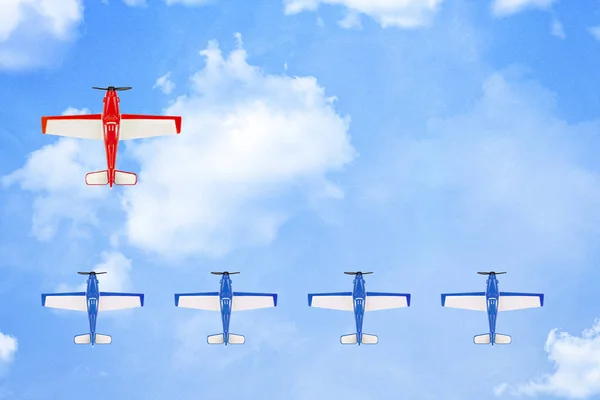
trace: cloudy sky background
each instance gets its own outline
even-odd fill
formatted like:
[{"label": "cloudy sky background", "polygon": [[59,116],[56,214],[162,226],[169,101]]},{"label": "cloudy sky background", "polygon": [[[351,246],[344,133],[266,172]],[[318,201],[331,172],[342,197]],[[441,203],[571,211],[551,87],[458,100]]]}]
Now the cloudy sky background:
[{"label": "cloudy sky background", "polygon": [[[144,398],[215,399],[224,394],[252,399],[424,399],[600,398],[600,315],[595,305],[600,259],[600,193],[599,130],[600,5],[595,1],[509,0],[259,0],[255,1],[193,0],[11,0],[0,5],[0,399]],[[132,188],[91,188],[84,185],[84,173],[104,168],[102,143],[41,135],[40,116],[100,112],[102,94],[90,86],[134,86],[121,94],[122,112],[179,114],[184,118],[182,135],[122,143],[117,163],[121,169],[139,173],[139,184]],[[114,336],[111,347],[74,346],[72,336],[88,330],[84,313],[58,312],[40,307],[40,293],[75,289],[83,283],[76,270],[108,270],[100,279],[101,289],[145,292],[145,308],[101,314],[97,330]],[[216,291],[219,279],[208,274],[212,270],[240,270],[233,282],[235,290],[277,292],[280,296],[278,308],[234,314],[231,331],[247,336],[244,347],[207,346],[206,335],[221,332],[219,314],[174,308],[173,292]],[[414,296],[411,308],[367,314],[364,330],[380,336],[378,346],[344,347],[338,336],[355,331],[352,314],[307,308],[306,293],[350,290],[352,281],[343,270],[370,270],[368,290],[408,292]],[[514,336],[511,346],[474,346],[471,336],[487,332],[486,314],[440,307],[440,292],[483,291],[485,282],[475,271],[508,270],[500,280],[501,290],[546,293],[545,308],[501,314],[497,331]]]}]

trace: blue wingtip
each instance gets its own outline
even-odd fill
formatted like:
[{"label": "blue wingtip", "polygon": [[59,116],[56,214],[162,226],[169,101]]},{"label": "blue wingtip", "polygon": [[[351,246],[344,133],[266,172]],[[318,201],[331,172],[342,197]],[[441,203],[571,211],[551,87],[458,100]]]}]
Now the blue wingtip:
[{"label": "blue wingtip", "polygon": [[278,294],[274,294],[273,296],[274,300],[274,304],[275,308],[277,306],[278,298]]},{"label": "blue wingtip", "polygon": [[175,294],[174,297],[175,306],[178,306],[179,300],[179,295],[177,294]]},{"label": "blue wingtip", "polygon": [[540,295],[540,300],[541,306],[544,306],[544,299],[545,295],[543,294]]},{"label": "blue wingtip", "polygon": [[141,294],[140,297],[141,306],[143,307],[144,305],[145,295],[143,294]]},{"label": "blue wingtip", "polygon": [[442,307],[444,306],[445,302],[445,296],[443,293],[441,296],[441,303]]},{"label": "blue wingtip", "polygon": [[308,294],[308,306],[310,307],[312,303],[312,295],[310,294]]},{"label": "blue wingtip", "polygon": [[47,295],[43,294],[41,295],[42,305],[43,307],[45,304],[45,300],[46,296]]},{"label": "blue wingtip", "polygon": [[407,306],[409,306],[410,308],[411,302],[411,294],[407,294]]}]

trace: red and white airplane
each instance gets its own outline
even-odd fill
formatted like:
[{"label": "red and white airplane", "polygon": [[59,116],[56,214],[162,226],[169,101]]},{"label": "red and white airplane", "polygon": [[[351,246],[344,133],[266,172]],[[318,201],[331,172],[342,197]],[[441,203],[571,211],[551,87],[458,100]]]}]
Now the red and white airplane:
[{"label": "red and white airplane", "polygon": [[95,89],[107,91],[103,100],[104,105],[102,114],[75,115],[61,116],[42,116],[42,133],[46,134],[96,140],[104,140],[108,170],[87,173],[85,179],[87,185],[117,185],[135,185],[137,181],[137,174],[116,170],[116,159],[119,140],[126,140],[180,134],[182,121],[182,116],[164,116],[129,114],[120,114],[118,91],[131,89],[131,87],[116,87],[110,86],[106,88],[92,87]]}]

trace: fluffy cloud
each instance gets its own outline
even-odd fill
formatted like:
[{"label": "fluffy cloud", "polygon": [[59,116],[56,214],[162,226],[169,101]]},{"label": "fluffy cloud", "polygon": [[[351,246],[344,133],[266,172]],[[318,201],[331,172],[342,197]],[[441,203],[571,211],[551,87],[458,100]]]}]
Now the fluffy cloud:
[{"label": "fluffy cloud", "polygon": [[[74,233],[82,223],[96,224],[97,220],[96,213],[97,203],[107,195],[105,190],[94,190],[86,186],[84,178],[86,173],[97,170],[105,162],[103,156],[103,148],[97,142],[66,138],[60,138],[53,143],[31,153],[24,167],[0,179],[0,185],[6,188],[17,183],[22,189],[40,194],[34,199],[33,222],[32,230],[35,237],[43,241],[51,240],[55,235],[62,219],[71,220]],[[89,110],[68,107],[62,115],[73,115],[89,113]]]},{"label": "fluffy cloud", "polygon": [[16,338],[12,336],[4,334],[0,332],[0,361],[7,363],[12,361],[16,352],[18,347],[18,343]]},{"label": "fluffy cloud", "polygon": [[589,28],[588,29],[589,32],[595,39],[600,41],[600,26],[598,26]]},{"label": "fluffy cloud", "polygon": [[143,6],[147,5],[146,0],[123,0],[123,1],[126,5],[134,7],[139,6]]},{"label": "fluffy cloud", "polygon": [[527,9],[548,9],[556,0],[494,0],[492,7],[492,11],[495,16],[502,17],[512,15],[518,13]]},{"label": "fluffy cloud", "polygon": [[586,399],[596,395],[600,395],[600,320],[595,322],[592,328],[584,331],[581,337],[573,336],[566,332],[559,332],[556,328],[549,333],[545,346],[545,351],[549,354],[548,358],[554,365],[554,373],[544,375],[525,384],[514,387],[505,383],[498,386],[495,392],[497,396],[504,394],[535,396],[545,394],[574,399]]},{"label": "fluffy cloud", "polygon": [[79,24],[83,17],[83,0],[10,0],[0,2],[0,68],[7,68],[11,69],[41,65],[53,49],[52,41],[64,41],[70,38],[73,28]]},{"label": "fluffy cloud", "polygon": [[[132,264],[131,260],[125,257],[121,252],[115,251],[106,251],[101,254],[102,261],[91,269],[91,271],[98,272],[106,272],[106,274],[98,275],[98,280],[102,291],[124,292],[130,290],[130,273],[132,268]],[[86,283],[81,283],[77,285],[61,284],[57,287],[57,292],[84,291],[86,287]],[[83,269],[82,272],[88,272],[88,270]]]},{"label": "fluffy cloud", "polygon": [[[215,41],[200,53],[206,58],[206,67],[191,77],[191,94],[178,98],[165,113],[184,116],[181,136],[128,143],[128,150],[140,164],[139,182],[137,187],[124,191],[124,208],[126,212],[125,234],[129,242],[146,250],[168,256],[184,256],[194,254],[220,255],[237,246],[267,243],[274,238],[280,225],[298,208],[306,207],[306,201],[342,196],[342,191],[326,178],[327,173],[339,170],[356,156],[347,134],[349,120],[338,115],[324,90],[313,77],[296,77],[268,75],[246,62],[246,55],[238,35],[239,47],[224,58]],[[17,183],[24,189],[39,193],[35,200],[34,232],[39,239],[48,240],[54,235],[61,219],[68,218],[75,224],[95,223],[98,203],[109,191],[87,187],[83,182],[84,174],[101,166],[103,153],[94,141],[60,139],[32,154],[23,168],[1,179],[4,186]]]},{"label": "fluffy cloud", "polygon": [[158,88],[165,94],[169,94],[174,90],[175,86],[175,84],[169,79],[170,75],[170,72],[161,77],[157,79],[157,80],[153,88]]},{"label": "fluffy cloud", "polygon": [[[383,27],[390,27],[394,26],[404,28],[416,28],[426,26],[430,21],[444,0],[328,0],[284,0],[285,8],[285,13],[289,15],[298,13],[304,11],[314,11],[322,4],[342,5],[348,8],[350,12],[363,13],[373,18]],[[344,26],[348,25],[348,19],[352,20],[356,20],[352,13],[350,16],[345,18],[341,24]],[[357,25],[354,23],[349,25],[353,27]]]},{"label": "fluffy cloud", "polygon": [[445,234],[456,238],[458,234],[477,239],[482,251],[470,255],[478,262],[487,262],[492,258],[497,266],[508,262],[515,269],[525,266],[530,270],[542,259],[547,263],[566,258],[570,260],[588,255],[589,246],[600,231],[600,175],[585,164],[593,160],[589,150],[599,123],[568,124],[554,116],[555,96],[534,83],[516,76],[511,70],[491,75],[482,86],[483,96],[470,111],[453,117],[430,121],[427,131],[418,137],[408,135],[382,150],[391,161],[381,169],[364,171],[367,177],[362,184],[367,205],[378,209],[386,203],[398,210],[399,204],[421,206],[424,195],[434,204],[443,204],[443,212],[435,222],[435,230],[448,229]]},{"label": "fluffy cloud", "polygon": [[[128,240],[139,247],[166,255],[185,255],[197,253],[219,255],[238,245],[249,245],[270,242],[275,236],[278,228],[298,205],[296,199],[341,196],[341,191],[325,178],[326,172],[338,170],[353,159],[354,153],[347,134],[348,120],[337,115],[329,99],[314,78],[265,75],[262,71],[246,62],[246,53],[241,46],[224,58],[215,41],[200,53],[207,59],[205,68],[192,76],[191,95],[179,97],[165,114],[183,115],[183,128],[180,137],[154,140],[136,146],[133,153],[141,166],[139,187],[125,194]],[[277,199],[292,194],[285,205]]]},{"label": "fluffy cloud", "polygon": [[560,38],[563,39],[566,37],[563,26],[561,22],[556,19],[552,21],[551,30],[552,35]]}]

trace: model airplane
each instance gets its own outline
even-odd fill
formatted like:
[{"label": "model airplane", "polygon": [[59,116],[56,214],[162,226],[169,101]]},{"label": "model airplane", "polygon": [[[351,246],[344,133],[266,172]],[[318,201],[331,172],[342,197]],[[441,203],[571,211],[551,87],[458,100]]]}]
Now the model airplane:
[{"label": "model airplane", "polygon": [[229,332],[231,313],[235,311],[239,311],[264,308],[276,307],[277,303],[277,294],[261,293],[233,292],[230,275],[239,274],[239,272],[210,272],[214,275],[221,275],[220,286],[220,292],[191,293],[183,294],[175,294],[175,306],[179,307],[221,312],[223,333],[208,336],[207,341],[210,344],[245,344],[245,338],[243,335],[233,334]]},{"label": "model airplane", "polygon": [[116,161],[118,145],[120,140],[127,140],[179,134],[181,130],[182,118],[178,116],[163,116],[128,114],[120,114],[119,107],[120,100],[116,91],[128,90],[132,87],[116,87],[110,86],[106,88],[92,87],[95,89],[107,91],[103,101],[104,105],[102,114],[75,115],[61,116],[42,116],[42,132],[46,134],[96,140],[104,140],[108,170],[87,173],[85,178],[86,184],[91,185],[119,185],[135,185],[137,181],[137,174],[116,170]]},{"label": "model airplane", "polygon": [[104,311],[124,309],[142,307],[144,302],[144,294],[106,292],[100,292],[97,275],[107,273],[105,272],[78,272],[78,274],[84,275],[88,275],[86,292],[78,292],[47,294],[42,294],[42,305],[46,307],[78,311],[87,311],[89,319],[90,333],[75,336],[74,339],[75,344],[109,344],[112,342],[112,336],[96,333],[96,326],[97,316],[99,312]]},{"label": "model airplane", "polygon": [[331,309],[354,312],[356,324],[356,333],[341,336],[340,340],[342,344],[378,344],[378,337],[375,335],[362,333],[363,319],[365,311],[371,311],[409,307],[411,296],[410,294],[395,293],[365,292],[365,283],[363,275],[372,274],[372,272],[344,272],[348,275],[355,275],[353,292],[344,292],[312,294],[308,294],[308,305],[312,307]]},{"label": "model airplane", "polygon": [[481,275],[488,275],[486,292],[458,293],[441,295],[442,306],[446,307],[472,310],[479,311],[487,311],[488,315],[490,333],[477,335],[473,339],[475,344],[510,344],[512,340],[511,336],[497,333],[495,331],[496,327],[497,313],[500,311],[506,311],[542,307],[544,300],[544,294],[505,292],[498,292],[498,281],[495,275],[504,274],[506,272],[491,272],[477,272]]}]

